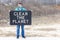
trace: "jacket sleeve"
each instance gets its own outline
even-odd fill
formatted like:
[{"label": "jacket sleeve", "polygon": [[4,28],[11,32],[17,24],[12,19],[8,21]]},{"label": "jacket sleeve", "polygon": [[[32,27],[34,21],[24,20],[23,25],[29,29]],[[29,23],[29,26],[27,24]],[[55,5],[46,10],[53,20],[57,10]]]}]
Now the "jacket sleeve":
[{"label": "jacket sleeve", "polygon": [[16,11],[18,11],[18,8],[15,8]]},{"label": "jacket sleeve", "polygon": [[24,8],[22,9],[26,11],[28,9]]}]

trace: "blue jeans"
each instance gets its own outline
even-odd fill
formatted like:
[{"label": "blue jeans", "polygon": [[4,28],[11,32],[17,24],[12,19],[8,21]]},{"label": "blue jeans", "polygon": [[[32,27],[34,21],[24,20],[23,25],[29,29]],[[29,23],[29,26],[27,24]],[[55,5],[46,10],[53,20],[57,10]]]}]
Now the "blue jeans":
[{"label": "blue jeans", "polygon": [[19,38],[20,34],[20,26],[21,26],[21,33],[23,38],[24,36],[24,24],[21,25],[19,24],[17,26],[17,38]]}]

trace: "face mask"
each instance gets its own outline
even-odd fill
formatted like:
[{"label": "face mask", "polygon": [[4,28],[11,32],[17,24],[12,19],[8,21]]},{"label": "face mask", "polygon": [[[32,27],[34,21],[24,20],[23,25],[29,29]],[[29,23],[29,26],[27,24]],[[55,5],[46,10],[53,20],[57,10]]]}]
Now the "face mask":
[{"label": "face mask", "polygon": [[22,7],[22,5],[18,4],[19,7]]}]

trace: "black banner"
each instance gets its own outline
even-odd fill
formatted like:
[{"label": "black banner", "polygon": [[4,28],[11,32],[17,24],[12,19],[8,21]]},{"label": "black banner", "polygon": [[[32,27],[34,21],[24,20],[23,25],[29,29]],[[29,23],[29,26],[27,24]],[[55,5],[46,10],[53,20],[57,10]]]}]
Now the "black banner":
[{"label": "black banner", "polygon": [[15,25],[20,24],[21,25],[22,24],[27,25],[31,25],[31,11],[10,11],[10,25]]}]

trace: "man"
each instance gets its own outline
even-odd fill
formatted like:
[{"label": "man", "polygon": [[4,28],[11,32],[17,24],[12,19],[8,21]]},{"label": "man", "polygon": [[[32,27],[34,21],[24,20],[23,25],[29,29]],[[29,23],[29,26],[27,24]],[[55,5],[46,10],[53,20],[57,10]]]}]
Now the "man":
[{"label": "man", "polygon": [[[21,25],[19,24],[17,26],[17,38],[19,38],[20,34],[19,36],[20,32],[20,26],[21,26],[21,33],[23,38],[25,38],[24,31],[24,24]],[[18,3],[18,7],[14,10],[19,11],[26,11],[28,9],[25,9],[22,5],[22,3]]]}]

